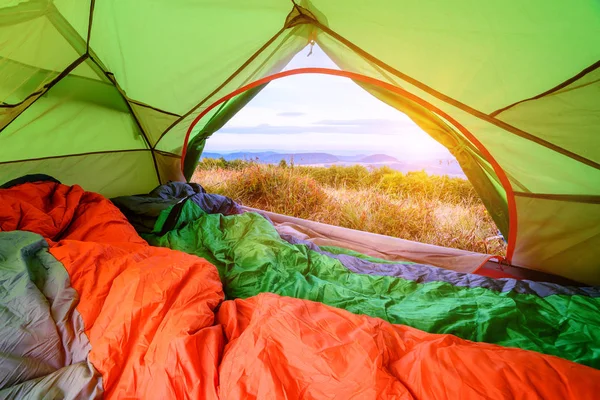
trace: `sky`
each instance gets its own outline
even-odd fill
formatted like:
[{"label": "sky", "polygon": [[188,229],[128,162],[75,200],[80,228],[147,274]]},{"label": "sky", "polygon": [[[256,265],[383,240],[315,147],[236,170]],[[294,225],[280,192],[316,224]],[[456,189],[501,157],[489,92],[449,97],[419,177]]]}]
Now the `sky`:
[{"label": "sky", "polygon": [[[312,152],[325,152],[339,155],[356,154],[385,154],[406,160],[452,159],[450,153],[441,145],[431,138],[404,114],[380,101],[361,88],[348,78],[326,75],[300,74],[273,81],[239,112],[219,131],[207,140],[205,152],[227,153],[241,151]],[[310,56],[308,47],[296,55],[285,69],[308,67],[323,67],[339,69],[316,44]]]}]

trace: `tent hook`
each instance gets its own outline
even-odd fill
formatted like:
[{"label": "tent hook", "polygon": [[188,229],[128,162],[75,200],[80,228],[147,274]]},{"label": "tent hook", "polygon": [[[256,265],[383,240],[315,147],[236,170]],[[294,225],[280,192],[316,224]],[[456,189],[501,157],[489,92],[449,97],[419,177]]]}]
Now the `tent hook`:
[{"label": "tent hook", "polygon": [[313,29],[310,34],[309,38],[308,43],[310,46],[310,50],[306,57],[308,57],[312,55],[313,49],[316,42],[316,31],[317,30]]}]

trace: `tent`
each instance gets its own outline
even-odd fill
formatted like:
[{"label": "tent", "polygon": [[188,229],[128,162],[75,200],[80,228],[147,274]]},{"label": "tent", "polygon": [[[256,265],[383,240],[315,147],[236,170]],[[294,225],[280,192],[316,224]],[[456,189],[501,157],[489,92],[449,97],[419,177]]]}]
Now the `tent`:
[{"label": "tent", "polygon": [[91,0],[7,0],[0,5],[0,178],[2,182],[30,173],[44,172],[67,184],[77,184],[108,197],[147,192],[162,182],[186,180],[203,147],[204,140],[221,126],[278,73],[297,52],[313,41],[351,78],[376,97],[410,116],[429,134],[447,147],[455,156],[508,241],[507,262],[592,284],[600,284],[600,9],[596,1],[560,2],[504,0],[488,4],[383,0],[376,2],[330,0],[175,1]]},{"label": "tent", "polygon": [[[454,154],[509,243],[505,263],[600,286],[600,90],[600,9],[595,1],[555,2],[502,0],[493,4],[399,0],[358,1],[350,0],[3,0],[0,9],[0,398],[137,398],[250,399],[309,398],[379,399],[498,398],[593,399],[600,389],[600,287],[471,274],[461,263],[477,265],[493,256],[435,247],[250,209],[187,182],[207,140],[272,80],[306,72],[350,79],[377,98],[404,113]],[[340,68],[283,70],[292,56],[316,42]]]}]

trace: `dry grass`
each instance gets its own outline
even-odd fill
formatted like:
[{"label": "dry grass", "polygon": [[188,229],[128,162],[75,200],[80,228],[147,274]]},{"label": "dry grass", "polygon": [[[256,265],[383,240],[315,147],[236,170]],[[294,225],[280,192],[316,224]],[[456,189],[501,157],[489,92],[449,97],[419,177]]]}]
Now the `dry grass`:
[{"label": "dry grass", "polygon": [[203,185],[207,191],[226,195],[247,206],[344,227],[433,244],[492,254],[504,254],[506,249],[503,241],[496,239],[487,239],[497,234],[496,226],[468,182],[455,178],[431,176],[421,172],[404,174],[384,168],[370,172],[363,167],[341,167],[329,168],[307,167],[287,167],[241,162],[228,163],[217,160],[207,160],[200,164],[192,180]]}]

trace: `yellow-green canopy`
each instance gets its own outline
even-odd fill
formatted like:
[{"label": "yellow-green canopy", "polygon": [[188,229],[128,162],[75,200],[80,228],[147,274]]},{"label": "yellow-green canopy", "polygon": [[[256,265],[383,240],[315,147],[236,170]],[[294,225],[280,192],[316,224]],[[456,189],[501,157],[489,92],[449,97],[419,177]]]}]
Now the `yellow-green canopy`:
[{"label": "yellow-green canopy", "polygon": [[[364,89],[413,118],[428,133],[448,147],[460,163],[509,243],[508,257],[513,264],[549,272],[593,284],[600,284],[600,21],[600,4],[596,1],[502,0],[491,2],[392,0],[161,0],[5,0],[0,3],[0,183],[30,173],[47,173],[62,181],[110,196],[147,192],[163,181],[185,179],[180,168],[183,140],[192,120],[218,99],[251,82],[277,72],[310,41],[314,41],[343,69],[399,87],[410,96],[368,81],[357,81]],[[190,170],[208,138],[259,90],[260,86],[214,108],[191,133],[185,172]]]}]

